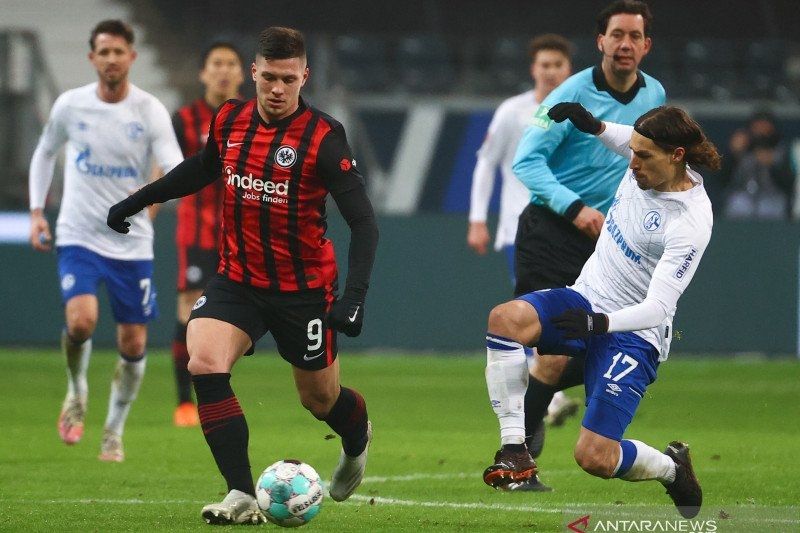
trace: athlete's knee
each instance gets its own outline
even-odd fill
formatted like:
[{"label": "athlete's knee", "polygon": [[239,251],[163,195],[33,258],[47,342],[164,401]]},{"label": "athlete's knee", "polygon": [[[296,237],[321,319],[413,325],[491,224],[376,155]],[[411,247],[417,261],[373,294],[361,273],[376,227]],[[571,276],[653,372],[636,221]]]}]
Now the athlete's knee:
[{"label": "athlete's knee", "polygon": [[67,328],[67,333],[72,342],[77,343],[81,343],[87,340],[92,336],[96,326],[96,319],[90,316],[74,316],[68,321]]},{"label": "athlete's knee", "polygon": [[535,339],[527,337],[537,337],[537,318],[535,314],[529,313],[525,303],[516,300],[501,304],[493,308],[490,312],[488,320],[488,331],[493,334],[499,335],[514,340],[523,344],[527,344]]},{"label": "athlete's knee", "polygon": [[143,355],[146,349],[146,330],[138,328],[134,329],[122,329],[118,335],[118,348],[121,353],[129,357],[137,357]]},{"label": "athlete's knee", "polygon": [[613,464],[609,454],[602,447],[589,444],[582,444],[579,442],[576,446],[574,452],[574,457],[577,464],[585,471],[594,476],[606,479],[613,477],[613,472],[617,464]]},{"label": "athlete's knee", "polygon": [[321,420],[327,417],[337,398],[331,392],[326,390],[318,389],[319,390],[308,391],[301,393],[300,398],[301,404],[316,418]]},{"label": "athlete's knee", "polygon": [[517,329],[516,326],[519,322],[518,312],[510,302],[508,302],[495,306],[490,312],[488,320],[488,331],[496,334],[505,336],[512,339]]},{"label": "athlete's knee", "polygon": [[216,373],[226,373],[230,371],[223,362],[216,358],[213,354],[201,351],[197,352],[190,349],[189,351],[190,357],[187,366],[188,371],[193,375],[198,375]]}]

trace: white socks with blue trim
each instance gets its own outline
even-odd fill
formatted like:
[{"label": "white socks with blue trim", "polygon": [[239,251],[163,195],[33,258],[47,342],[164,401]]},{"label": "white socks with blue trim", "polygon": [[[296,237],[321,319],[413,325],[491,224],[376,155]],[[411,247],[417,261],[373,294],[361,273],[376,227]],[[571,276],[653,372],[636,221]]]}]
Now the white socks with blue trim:
[{"label": "white socks with blue trim", "polygon": [[638,440],[625,439],[620,442],[620,458],[614,476],[629,481],[640,481],[657,479],[665,485],[673,482],[675,478],[675,463],[672,458],[661,452]]},{"label": "white socks with blue trim", "polygon": [[524,347],[516,341],[488,333],[486,337],[487,343],[487,364],[485,372],[487,387],[492,407],[499,420],[502,445],[509,444],[523,444],[525,440],[525,430],[524,397],[527,390],[529,373]]},{"label": "white socks with blue trim", "polygon": [[118,361],[111,388],[108,413],[105,424],[105,429],[121,437],[126,419],[130,410],[131,404],[137,395],[145,372],[146,364],[146,356],[139,358],[127,358],[123,357]]},{"label": "white socks with blue trim", "polygon": [[66,329],[62,330],[61,343],[62,350],[65,355],[67,366],[66,371],[68,380],[67,399],[71,399],[75,397],[79,397],[85,407],[88,391],[87,373],[92,347],[92,342],[91,338],[79,344],[74,343],[67,333]]}]

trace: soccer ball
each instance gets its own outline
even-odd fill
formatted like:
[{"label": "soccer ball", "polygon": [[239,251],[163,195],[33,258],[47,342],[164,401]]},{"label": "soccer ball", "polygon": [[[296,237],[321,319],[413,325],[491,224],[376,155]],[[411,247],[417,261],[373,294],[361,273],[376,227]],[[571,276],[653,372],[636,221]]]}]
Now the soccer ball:
[{"label": "soccer ball", "polygon": [[259,507],[269,521],[283,527],[297,527],[305,524],[319,514],[323,498],[323,491],[319,475],[310,465],[291,459],[286,459],[274,463],[263,471],[256,484],[256,495]]}]

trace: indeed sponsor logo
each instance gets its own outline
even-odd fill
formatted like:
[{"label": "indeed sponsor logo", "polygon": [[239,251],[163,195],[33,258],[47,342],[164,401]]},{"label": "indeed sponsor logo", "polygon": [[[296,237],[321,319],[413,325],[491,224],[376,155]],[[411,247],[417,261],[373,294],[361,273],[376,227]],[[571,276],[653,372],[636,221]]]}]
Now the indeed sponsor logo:
[{"label": "indeed sponsor logo", "polygon": [[115,165],[109,165],[90,162],[91,150],[88,146],[77,155],[75,162],[76,168],[82,173],[90,176],[112,178],[137,178],[138,172],[133,166]]},{"label": "indeed sponsor logo", "polygon": [[[289,181],[275,182],[258,178],[254,178],[251,173],[244,176],[234,173],[233,167],[229,165],[225,167],[225,172],[227,176],[227,184],[246,190],[242,198],[247,199],[259,200],[267,202],[283,204],[288,202],[287,198],[288,194]],[[262,195],[253,192],[265,193]]]},{"label": "indeed sponsor logo", "polygon": [[683,262],[679,266],[674,275],[677,279],[681,280],[685,275],[693,263],[694,258],[697,256],[698,251],[696,248],[692,248],[689,253],[685,256]]}]

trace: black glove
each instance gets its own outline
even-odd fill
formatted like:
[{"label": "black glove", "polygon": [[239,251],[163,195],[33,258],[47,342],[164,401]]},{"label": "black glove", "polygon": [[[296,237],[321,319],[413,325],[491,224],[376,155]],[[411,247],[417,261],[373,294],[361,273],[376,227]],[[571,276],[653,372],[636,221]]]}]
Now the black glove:
[{"label": "black glove", "polygon": [[550,108],[547,114],[549,118],[559,123],[569,119],[577,129],[585,133],[595,135],[599,133],[602,128],[602,122],[595,117],[579,103],[573,102],[561,102]]},{"label": "black glove", "polygon": [[590,313],[583,309],[578,308],[569,309],[551,320],[555,327],[563,332],[563,336],[567,339],[585,339],[592,335],[599,335],[607,333],[609,324],[607,315],[600,313]]},{"label": "black glove", "polygon": [[328,315],[328,326],[341,332],[350,337],[355,337],[359,335],[363,326],[364,308],[364,302],[345,296],[335,301]]},{"label": "black glove", "polygon": [[144,208],[138,200],[133,195],[114,205],[109,210],[107,220],[107,224],[110,228],[119,233],[126,234],[129,232],[130,222],[127,222],[125,219],[136,214]]}]

